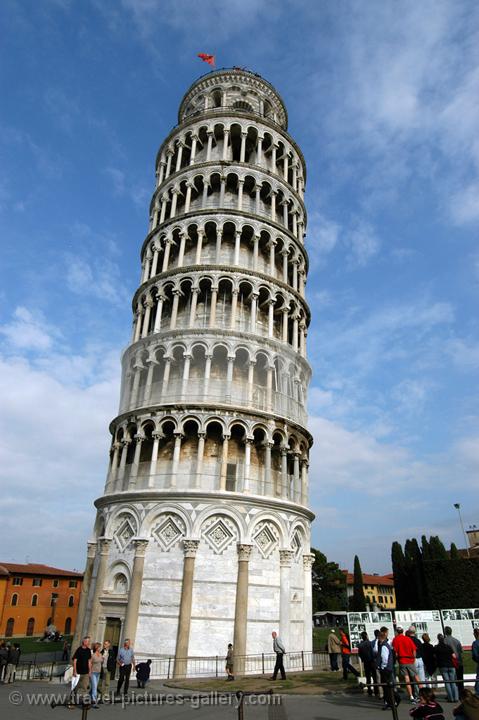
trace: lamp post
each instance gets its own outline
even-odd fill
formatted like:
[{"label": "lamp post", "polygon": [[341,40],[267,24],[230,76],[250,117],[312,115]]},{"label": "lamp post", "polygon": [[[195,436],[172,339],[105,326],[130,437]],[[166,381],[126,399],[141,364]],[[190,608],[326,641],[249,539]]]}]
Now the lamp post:
[{"label": "lamp post", "polygon": [[468,540],[465,531],[462,518],[460,507],[460,503],[454,503],[454,508],[457,509],[459,517],[461,527],[463,535],[465,540],[466,546],[466,551],[469,559],[470,555],[468,544]]}]

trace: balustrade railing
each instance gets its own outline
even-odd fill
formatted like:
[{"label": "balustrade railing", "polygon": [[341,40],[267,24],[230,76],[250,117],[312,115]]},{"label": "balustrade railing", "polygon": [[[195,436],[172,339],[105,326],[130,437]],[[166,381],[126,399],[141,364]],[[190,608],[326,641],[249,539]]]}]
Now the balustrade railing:
[{"label": "balustrade railing", "polygon": [[186,380],[179,378],[170,378],[165,388],[162,381],[153,381],[149,387],[143,383],[139,387],[136,401],[132,396],[131,385],[125,389],[120,406],[120,413],[151,405],[176,403],[181,402],[196,403],[226,404],[244,408],[249,407],[253,409],[272,413],[302,424],[307,424],[307,413],[302,402],[294,397],[272,389],[270,399],[265,385],[253,384],[249,386],[246,381],[236,380],[229,382],[225,379],[209,378],[190,378]]}]

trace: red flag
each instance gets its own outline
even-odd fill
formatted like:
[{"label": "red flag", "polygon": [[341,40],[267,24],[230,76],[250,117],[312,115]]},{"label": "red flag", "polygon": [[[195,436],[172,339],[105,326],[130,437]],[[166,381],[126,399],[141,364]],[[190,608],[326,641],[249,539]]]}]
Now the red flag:
[{"label": "red flag", "polygon": [[207,63],[213,67],[214,69],[215,65],[215,55],[213,55],[202,53],[198,53],[198,57],[203,61]]}]

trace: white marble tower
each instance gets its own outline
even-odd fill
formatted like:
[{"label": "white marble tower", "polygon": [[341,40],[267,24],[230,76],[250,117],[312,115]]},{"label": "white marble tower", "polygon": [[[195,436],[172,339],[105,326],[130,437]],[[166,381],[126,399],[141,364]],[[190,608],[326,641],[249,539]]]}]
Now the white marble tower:
[{"label": "white marble tower", "polygon": [[88,630],[94,640],[116,633],[132,639],[139,655],[176,657],[175,674],[183,673],[185,657],[224,655],[227,642],[234,642],[238,668],[240,656],[271,651],[271,630],[278,630],[289,651],[311,650],[311,579],[310,524],[314,516],[308,508],[308,455],[312,439],[306,428],[306,394],[311,371],[306,359],[306,334],[310,316],[304,293],[308,262],[304,244],[306,212],[303,200],[306,172],[303,154],[287,132],[287,111],[277,91],[257,74],[235,68],[211,72],[194,82],[180,104],[178,123],[160,147],[156,163],[156,186],[151,203],[149,231],[141,249],[141,281],[133,299],[133,335],[122,357],[122,385],[119,413],[109,426],[113,439],[105,493],[96,501],[97,519],[89,548],[77,636]]}]

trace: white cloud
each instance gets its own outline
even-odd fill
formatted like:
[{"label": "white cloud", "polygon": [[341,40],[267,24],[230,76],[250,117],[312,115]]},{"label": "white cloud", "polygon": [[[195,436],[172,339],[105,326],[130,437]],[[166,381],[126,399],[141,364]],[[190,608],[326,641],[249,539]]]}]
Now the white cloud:
[{"label": "white cloud", "polygon": [[[2,518],[2,559],[22,561],[27,553],[32,561],[46,561],[66,567],[83,567],[85,543],[93,524],[95,513],[92,500],[102,494],[108,460],[109,434],[107,425],[116,412],[119,394],[119,348],[91,348],[82,355],[72,356],[55,344],[52,333],[49,340],[33,343],[41,357],[30,360],[20,356],[12,357],[0,356],[0,482],[3,504],[8,510]],[[28,321],[30,316],[23,312]]]},{"label": "white cloud", "polygon": [[48,350],[52,344],[52,334],[58,335],[58,331],[47,325],[41,314],[33,315],[26,307],[20,306],[14,310],[13,319],[9,322],[0,326],[0,332],[6,339],[10,347],[25,350],[37,350],[41,351]]},{"label": "white cloud", "polygon": [[450,202],[452,216],[456,223],[460,225],[479,220],[479,182],[464,187],[452,197]]},{"label": "white cloud", "polygon": [[362,222],[358,222],[354,228],[349,231],[347,239],[350,249],[348,260],[349,265],[353,267],[357,266],[364,267],[374,255],[378,254],[380,247],[380,242],[373,229],[368,223]]}]

